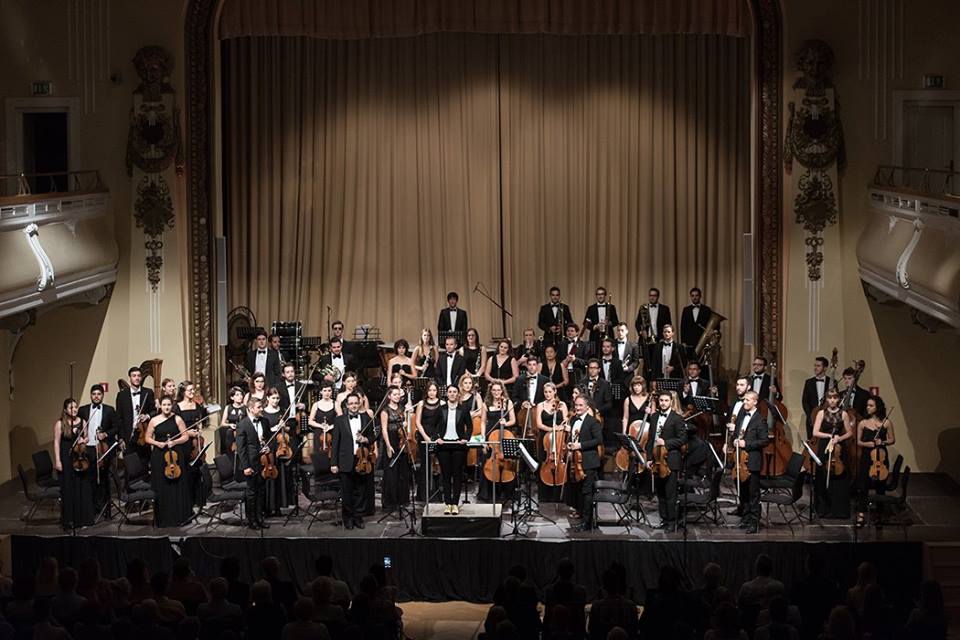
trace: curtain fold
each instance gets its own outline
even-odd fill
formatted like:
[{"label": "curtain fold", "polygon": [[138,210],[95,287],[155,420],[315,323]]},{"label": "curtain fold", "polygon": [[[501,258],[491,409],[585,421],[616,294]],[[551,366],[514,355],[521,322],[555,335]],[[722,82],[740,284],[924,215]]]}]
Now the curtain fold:
[{"label": "curtain fold", "polygon": [[302,36],[329,39],[359,39],[421,35],[440,32],[503,33],[540,33],[573,35],[596,34],[708,34],[746,37],[749,31],[749,11],[743,0],[350,0],[225,0],[219,25],[221,39],[257,36]]},{"label": "curtain fold", "polygon": [[631,325],[649,286],[660,287],[677,323],[690,286],[701,286],[708,304],[727,317],[723,343],[727,367],[737,368],[742,356],[740,239],[749,221],[749,42],[724,36],[594,36],[434,34],[427,36],[356,41],[301,38],[241,38],[225,41],[225,163],[230,305],[250,305],[263,325],[273,320],[303,320],[308,335],[324,334],[328,304],[349,329],[366,321],[382,328],[384,339],[415,338],[421,326],[433,327],[448,290],[456,290],[484,340],[501,333],[499,311],[472,289],[479,280],[499,299],[501,196],[506,307],[515,315],[507,334],[516,339],[524,327],[533,326],[549,285],[558,285],[579,322],[597,284],[610,288],[622,319]]}]

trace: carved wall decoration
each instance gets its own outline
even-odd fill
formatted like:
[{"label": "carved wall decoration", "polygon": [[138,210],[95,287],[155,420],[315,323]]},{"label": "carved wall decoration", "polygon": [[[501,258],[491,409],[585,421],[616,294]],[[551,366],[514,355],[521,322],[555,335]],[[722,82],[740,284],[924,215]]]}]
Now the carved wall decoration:
[{"label": "carved wall decoration", "polygon": [[[797,66],[800,76],[793,86],[797,99],[789,103],[790,114],[786,132],[784,165],[787,173],[793,175],[795,219],[805,230],[807,274],[809,281],[819,281],[822,276],[823,253],[823,232],[829,226],[836,223],[839,212],[835,186],[838,182],[838,173],[845,165],[843,134],[839,114],[839,104],[830,76],[834,53],[827,44],[820,40],[811,40],[804,43],[797,55]],[[798,176],[792,172],[794,160],[802,169]]]},{"label": "carved wall decoration", "polygon": [[[187,146],[188,216],[190,239],[191,342],[190,349],[190,376],[207,395],[215,379],[213,368],[213,303],[209,293],[213,288],[213,273],[208,258],[213,248],[213,227],[210,223],[214,190],[220,187],[212,182],[211,160],[214,149],[211,122],[219,122],[212,106],[211,88],[216,86],[213,70],[213,51],[219,44],[215,39],[215,20],[221,0],[189,0],[186,17],[187,81]],[[782,71],[782,14],[779,0],[749,0],[756,43],[756,86],[758,102],[757,194],[757,272],[758,328],[755,340],[757,352],[769,354],[779,352],[782,302],[782,267],[781,262],[782,224],[782,189],[780,116]]]},{"label": "carved wall decoration", "polygon": [[140,48],[133,61],[141,81],[133,93],[133,105],[130,112],[126,157],[127,174],[135,179],[136,185],[133,208],[137,227],[144,229],[146,256],[145,263],[151,290],[156,292],[160,283],[163,261],[163,233],[174,228],[174,213],[169,184],[171,170],[182,171],[180,114],[169,78],[172,68],[172,59],[162,48],[154,46]]}]

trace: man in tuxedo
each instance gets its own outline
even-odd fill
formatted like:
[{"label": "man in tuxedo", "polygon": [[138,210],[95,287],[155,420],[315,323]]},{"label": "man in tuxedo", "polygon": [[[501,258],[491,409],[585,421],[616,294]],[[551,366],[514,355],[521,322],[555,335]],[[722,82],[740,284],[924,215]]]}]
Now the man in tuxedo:
[{"label": "man in tuxedo", "polygon": [[830,364],[826,357],[820,356],[815,359],[813,376],[805,380],[802,395],[802,406],[805,414],[807,439],[811,440],[813,431],[813,414],[816,408],[823,402],[826,392],[835,386],[832,380],[826,372]]},{"label": "man in tuxedo", "polygon": [[254,346],[247,354],[246,363],[248,371],[252,374],[260,372],[265,375],[267,387],[281,387],[282,371],[279,352],[269,347],[267,333],[261,329],[255,337]]},{"label": "man in tuxedo", "polygon": [[649,379],[654,380],[665,378],[682,378],[686,358],[683,346],[676,342],[673,327],[668,324],[663,327],[663,339],[652,347],[649,366]]},{"label": "man in tuxedo", "polygon": [[598,359],[593,358],[589,360],[587,368],[587,378],[581,382],[580,386],[582,393],[586,396],[593,406],[596,411],[600,413],[604,420],[604,424],[611,424],[610,413],[612,402],[612,397],[609,384],[601,376],[601,365]]},{"label": "man in tuxedo", "polygon": [[727,422],[728,423],[735,423],[737,417],[742,408],[745,395],[750,389],[750,378],[747,376],[739,376],[735,382],[735,391],[736,395],[734,403],[731,408]]},{"label": "man in tuxedo", "polygon": [[619,362],[625,378],[632,377],[634,373],[639,367],[642,361],[640,355],[640,347],[637,343],[629,341],[629,330],[626,323],[621,322],[615,328],[615,335],[616,339],[614,355]]},{"label": "man in tuxedo", "polygon": [[842,372],[842,379],[845,386],[845,391],[841,393],[841,408],[847,410],[851,409],[856,412],[858,416],[858,420],[866,417],[866,406],[870,393],[865,389],[861,387],[857,384],[857,373],[853,368],[849,367]]},{"label": "man in tuxedo", "polygon": [[263,402],[257,398],[249,398],[247,405],[247,416],[241,419],[237,426],[236,442],[237,446],[237,466],[242,472],[245,485],[245,505],[248,527],[255,530],[269,528],[269,524],[264,521],[264,483],[261,473],[260,454],[265,451],[264,443],[269,437],[267,433],[269,429],[267,422],[262,418]]},{"label": "man in tuxedo", "polygon": [[698,287],[694,287],[689,292],[691,304],[684,307],[681,315],[680,342],[691,347],[695,347],[704,333],[704,329],[712,314],[712,310],[706,305],[701,303],[702,293]]},{"label": "man in tuxedo", "polygon": [[345,529],[364,528],[363,515],[367,509],[366,500],[369,485],[374,479],[374,473],[362,474],[355,471],[355,456],[360,445],[367,443],[375,437],[372,418],[366,413],[360,412],[360,397],[352,392],[346,399],[347,412],[335,419],[332,431],[331,458],[331,472],[340,477],[343,522]]},{"label": "man in tuxedo", "polygon": [[[333,383],[337,392],[341,389],[343,382],[343,376],[345,372],[353,370],[354,359],[351,356],[343,352],[343,341],[339,338],[335,337],[330,340],[328,353],[321,356],[314,372],[314,382],[320,382],[325,381]],[[341,373],[335,381],[333,376],[328,374],[320,378],[319,372],[331,366],[335,367]]]},{"label": "man in tuxedo", "polygon": [[447,294],[447,299],[448,307],[441,310],[439,314],[437,325],[438,337],[445,333],[456,332],[458,337],[457,340],[458,344],[465,340],[465,334],[468,328],[468,316],[466,311],[458,308],[459,297],[456,291],[452,291]]},{"label": "man in tuxedo", "polygon": [[459,352],[457,348],[457,341],[455,337],[448,335],[444,340],[445,352],[439,356],[437,365],[435,368],[435,381],[440,388],[445,388],[451,385],[457,385],[461,377],[466,371],[466,363],[465,359]]},{"label": "man in tuxedo", "polygon": [[[157,412],[156,401],[153,390],[142,386],[142,373],[139,367],[133,365],[128,371],[129,387],[118,391],[116,402],[119,416],[118,437],[125,443],[134,445],[137,438],[139,425],[147,422]],[[141,450],[141,457],[144,457]]]},{"label": "man in tuxedo", "polygon": [[564,328],[573,323],[573,319],[569,307],[561,301],[561,290],[557,287],[551,287],[549,294],[549,302],[541,306],[538,315],[538,328],[544,332],[543,339],[544,344],[558,344],[562,341]]},{"label": "man in tuxedo", "polygon": [[570,451],[580,451],[582,455],[582,465],[584,472],[584,477],[579,486],[570,479],[571,491],[579,491],[579,508],[577,509],[581,516],[581,523],[573,528],[574,531],[589,531],[596,528],[593,505],[595,484],[601,465],[599,447],[603,442],[603,433],[601,425],[588,411],[589,406],[585,396],[579,396],[574,403],[575,416],[571,423],[571,437],[567,446]]},{"label": "man in tuxedo", "polygon": [[281,340],[279,335],[275,334],[270,334],[268,337],[268,344],[270,349],[276,351],[281,363],[282,368],[283,363],[287,361],[288,357],[282,352],[281,347]]},{"label": "man in tuxedo", "polygon": [[683,406],[692,405],[694,396],[704,396],[715,397],[715,389],[711,389],[709,385],[709,381],[700,376],[700,366],[698,362],[694,360],[689,362],[687,366],[686,375],[680,401]]},{"label": "man in tuxedo", "polygon": [[[641,342],[656,342],[657,336],[662,336],[664,327],[672,323],[670,308],[666,305],[659,302],[660,296],[660,290],[656,288],[651,288],[648,293],[648,302],[640,307],[635,323],[639,338]],[[646,314],[649,325],[653,332],[650,336],[644,329],[644,314]]]},{"label": "man in tuxedo", "polygon": [[670,392],[662,391],[657,395],[657,404],[659,411],[655,418],[650,418],[652,434],[648,439],[646,449],[648,468],[653,464],[655,447],[664,446],[667,451],[667,463],[671,473],[665,478],[656,477],[654,482],[661,522],[658,528],[672,531],[676,529],[677,517],[677,495],[678,477],[681,466],[681,447],[687,440],[687,430],[684,421],[676,412],[672,411],[672,397]]},{"label": "man in tuxedo", "polygon": [[[78,416],[86,422],[88,431],[88,447],[93,447],[94,452],[98,442],[106,442],[108,446],[112,445],[118,433],[120,422],[119,416],[112,406],[103,404],[104,396],[104,390],[101,384],[94,384],[90,390],[90,403],[80,406],[78,410]],[[110,478],[108,473],[100,473],[99,482],[94,489],[96,502],[95,507],[98,512],[109,500],[109,494]],[[107,459],[108,463],[116,454],[117,448],[113,449]],[[94,455],[99,458],[98,454]]]},{"label": "man in tuxedo", "polygon": [[613,327],[619,323],[616,307],[607,301],[607,290],[601,286],[596,288],[596,303],[592,304],[587,308],[584,321],[590,328],[590,340],[594,347],[594,353],[599,353],[601,340],[613,336]]},{"label": "man in tuxedo", "polygon": [[615,342],[610,339],[604,339],[602,342],[600,363],[602,376],[611,386],[616,385],[622,385],[624,380],[625,375],[620,361],[616,356],[616,351]]},{"label": "man in tuxedo", "polygon": [[579,326],[573,323],[566,325],[566,336],[560,345],[558,353],[558,357],[562,358],[564,365],[567,369],[571,383],[571,387],[576,382],[577,378],[585,373],[587,359],[590,357],[590,352],[589,345],[579,339]]},{"label": "man in tuxedo", "polygon": [[435,441],[437,445],[435,450],[441,469],[441,484],[446,514],[459,515],[459,502],[467,456],[467,442],[472,432],[472,420],[469,409],[459,405],[459,389],[454,383],[446,387],[447,402],[440,407],[437,423],[439,432]]},{"label": "man in tuxedo", "polygon": [[544,385],[549,382],[549,378],[539,373],[540,369],[540,361],[538,356],[532,354],[525,363],[525,370],[521,373],[513,387],[513,402],[525,408],[529,408],[543,401],[544,397],[543,390]]},{"label": "man in tuxedo", "polygon": [[753,369],[750,378],[750,389],[756,392],[761,399],[768,399],[771,390],[777,400],[782,399],[777,379],[771,380],[770,374],[765,372],[768,364],[767,358],[763,356],[756,356],[753,361],[752,365]]},{"label": "man in tuxedo", "polygon": [[[762,451],[768,443],[768,434],[767,423],[762,417],[757,407],[759,396],[755,391],[748,391],[744,396],[741,409],[736,418],[736,422],[728,425],[728,429],[735,432],[736,444],[741,451],[746,451],[748,455],[747,466],[750,473],[746,479],[740,479],[740,501],[737,513],[742,517],[740,527],[746,529],[749,534],[757,533],[760,519],[760,473],[762,465]],[[736,446],[732,453],[725,444],[723,453],[736,455]],[[739,462],[734,458],[733,465]]]}]

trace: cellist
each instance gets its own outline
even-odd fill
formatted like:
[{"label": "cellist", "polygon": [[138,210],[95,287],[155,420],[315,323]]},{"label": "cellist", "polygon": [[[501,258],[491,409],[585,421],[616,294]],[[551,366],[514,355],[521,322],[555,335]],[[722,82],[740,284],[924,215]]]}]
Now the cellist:
[{"label": "cellist", "polygon": [[567,488],[571,496],[578,495],[581,522],[573,527],[572,531],[590,531],[596,528],[593,510],[594,489],[601,463],[598,449],[603,443],[603,433],[602,426],[589,412],[589,403],[583,395],[574,400],[575,416],[571,425],[571,437],[567,447],[572,456],[568,468],[572,469],[575,465],[573,458],[580,454],[583,477],[578,483],[573,479],[575,474],[571,471],[568,477]]},{"label": "cellist", "polygon": [[[548,434],[556,434],[565,430],[568,417],[568,409],[566,403],[559,399],[556,385],[552,382],[548,382],[543,387],[543,401],[536,405],[534,409],[533,419],[536,428],[534,437],[541,440]],[[552,486],[544,483],[542,479],[539,481],[538,502],[557,502],[560,490],[558,486]],[[552,452],[544,445],[541,449],[541,462],[547,461]],[[562,457],[566,452],[558,452]]]},{"label": "cellist", "polygon": [[[481,414],[484,430],[485,440],[490,440],[490,436],[501,427],[508,429],[515,426],[517,422],[514,406],[507,395],[507,390],[503,381],[495,380],[488,385],[487,397],[481,407]],[[491,481],[487,479],[486,474],[481,474],[480,484],[477,498],[481,501],[488,501],[492,499],[493,487]],[[497,484],[496,493],[498,499],[509,499],[514,487],[514,482],[505,483],[501,482]],[[489,456],[494,456],[497,452],[491,446]]]},{"label": "cellist", "polygon": [[657,404],[659,411],[653,429],[653,437],[647,438],[647,466],[652,467],[655,447],[665,447],[667,451],[667,462],[671,473],[664,478],[656,477],[654,482],[661,522],[657,528],[673,531],[676,527],[677,513],[677,500],[678,472],[681,467],[681,457],[680,448],[686,441],[686,426],[679,414],[672,410],[673,396],[669,391],[660,391],[657,395]]},{"label": "cellist", "polygon": [[[724,455],[743,451],[747,452],[747,478],[740,478],[739,494],[740,500],[736,515],[741,517],[740,528],[746,529],[748,534],[757,533],[759,527],[760,509],[760,473],[762,465],[762,452],[768,441],[768,433],[767,424],[757,409],[759,395],[754,391],[748,391],[744,394],[740,412],[728,426],[728,430],[735,432],[736,444],[731,451],[726,443],[724,447]],[[740,463],[735,457],[732,463],[736,466]]]}]

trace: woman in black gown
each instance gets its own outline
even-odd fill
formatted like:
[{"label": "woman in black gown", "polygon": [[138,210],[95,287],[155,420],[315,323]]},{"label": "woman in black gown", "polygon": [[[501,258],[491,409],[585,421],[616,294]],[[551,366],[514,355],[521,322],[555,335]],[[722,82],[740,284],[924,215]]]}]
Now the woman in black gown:
[{"label": "woman in black gown", "polygon": [[[434,381],[430,381],[424,389],[424,399],[417,404],[415,415],[416,421],[421,437],[421,443],[420,460],[426,461],[426,442],[431,441],[436,437],[430,437],[437,432],[437,422],[439,418],[439,411],[441,403],[439,399],[439,387]],[[430,457],[431,476],[430,480],[431,494],[438,495],[440,487],[439,472],[439,463],[435,461],[435,455],[431,452]],[[417,479],[416,499],[424,502],[426,489],[423,465],[421,465],[420,475]]]},{"label": "woman in black gown", "polygon": [[[832,389],[825,394],[825,408],[819,412],[814,420],[813,435],[817,442],[817,455],[823,463],[816,471],[815,494],[815,505],[818,515],[825,518],[845,519],[850,517],[850,496],[851,480],[849,451],[852,447],[853,430],[852,419],[849,413],[840,408],[840,398],[836,390]],[[840,449],[845,469],[843,473],[838,475],[831,475],[827,487],[827,476],[831,473],[828,464],[829,455],[827,450],[832,442],[834,447],[833,455],[837,455],[836,450]]]},{"label": "woman in black gown", "polygon": [[217,431],[217,449],[219,454],[228,455],[233,459],[234,478],[238,480],[237,476],[236,429],[237,425],[246,415],[246,407],[243,403],[244,390],[240,387],[235,386],[230,389],[228,393],[231,403],[224,408],[221,416],[220,427]]},{"label": "woman in black gown", "polygon": [[542,374],[546,376],[555,386],[560,398],[566,397],[566,391],[569,384],[569,378],[567,370],[563,363],[557,358],[558,354],[556,346],[551,343],[547,343],[544,347],[544,360],[542,366]]},{"label": "woman in black gown", "polygon": [[[546,461],[553,451],[560,459],[566,458],[566,450],[557,450],[557,441],[553,440],[558,432],[562,432],[567,428],[568,410],[567,405],[559,399],[557,387],[553,382],[548,382],[543,387],[544,400],[535,407],[534,419],[536,427],[536,436],[540,442],[538,446],[541,462]],[[538,474],[538,497],[540,502],[558,502],[561,490],[562,484],[545,484]]]},{"label": "woman in black gown", "polygon": [[89,463],[86,471],[76,471],[72,465],[71,449],[78,437],[86,437],[85,424],[78,416],[78,404],[72,397],[63,401],[60,419],[54,424],[54,444],[55,468],[60,477],[61,497],[61,526],[67,530],[92,525],[95,519],[94,500],[96,475],[95,448],[87,447],[85,455]]},{"label": "woman in black gown", "polygon": [[[265,481],[266,500],[265,501],[267,517],[277,517],[281,515],[281,508],[295,505],[295,496],[293,484],[293,473],[289,473],[287,467],[281,460],[277,460],[278,475],[277,479],[269,479]],[[272,386],[267,393],[267,403],[262,414],[262,418],[266,423],[268,435],[268,439],[285,426],[281,422],[285,414],[280,408],[280,391]],[[275,453],[277,448],[277,440],[274,436],[269,446]]]},{"label": "woman in black gown", "polygon": [[649,395],[646,390],[646,381],[642,376],[636,375],[631,380],[629,384],[630,395],[624,399],[623,411],[622,432],[627,435],[629,429],[629,425],[638,420],[642,421],[646,412],[646,408],[649,403]]},{"label": "woman in black gown", "polygon": [[429,378],[433,378],[435,374],[435,366],[439,357],[439,353],[432,332],[429,328],[424,328],[421,332],[420,342],[414,349],[412,355],[415,371],[418,377]]},{"label": "woman in black gown", "polygon": [[[513,403],[509,398],[504,384],[497,379],[490,384],[488,391],[488,397],[481,406],[482,417],[484,426],[485,439],[489,441],[491,434],[495,431],[500,432],[501,421],[504,429],[509,430],[517,423]],[[493,497],[493,483],[482,474],[477,498],[481,501],[491,501]],[[511,499],[516,480],[506,483],[502,482],[497,483],[496,490],[497,501]],[[491,447],[484,457],[484,462],[497,452]]]},{"label": "woman in black gown", "polygon": [[[181,382],[178,386],[177,402],[174,408],[174,413],[180,416],[188,429],[190,447],[187,449],[190,456],[188,463],[192,461],[192,451],[200,452],[201,447],[195,445],[200,435],[200,431],[205,425],[207,416],[206,407],[198,401],[194,384],[189,380]],[[191,496],[196,506],[203,507],[205,500],[205,489],[203,485],[202,460],[194,465],[188,465]]]},{"label": "woman in black gown", "polygon": [[409,504],[411,467],[408,453],[405,448],[395,463],[391,464],[403,445],[409,444],[401,439],[400,435],[404,425],[404,415],[401,403],[403,392],[399,387],[389,387],[387,391],[387,404],[380,414],[381,435],[385,446],[385,452],[381,498],[381,505],[386,512],[398,504]]},{"label": "woman in black gown", "polygon": [[485,370],[487,357],[486,350],[481,343],[477,329],[473,328],[468,328],[464,345],[461,348],[461,355],[463,355],[467,372],[476,377],[481,376]]},{"label": "woman in black gown", "polygon": [[[870,478],[870,469],[872,465],[871,452],[880,449],[885,450],[896,442],[893,424],[887,414],[887,409],[883,400],[878,396],[872,396],[867,399],[866,408],[867,417],[860,421],[857,426],[857,440],[860,447],[861,457],[858,469],[858,503],[857,524],[861,526],[864,522],[867,499],[871,490],[880,495],[885,494],[887,481]],[[884,465],[889,468],[889,454]]]},{"label": "woman in black gown", "polygon": [[484,377],[489,384],[498,381],[502,383],[505,389],[507,395],[509,395],[513,384],[516,380],[519,374],[518,365],[511,351],[511,344],[509,340],[503,339],[498,342],[497,347],[497,352],[493,358],[489,358],[484,373]]},{"label": "woman in black gown", "polygon": [[313,432],[314,444],[312,460],[315,477],[320,477],[329,473],[331,465],[330,458],[330,440],[332,440],[332,431],[337,412],[333,398],[334,390],[332,383],[326,382],[321,386],[319,398],[311,408],[308,423]]},{"label": "woman in black gown", "polygon": [[[189,436],[186,432],[186,425],[181,417],[173,413],[174,399],[165,395],[159,402],[160,413],[148,422],[145,440],[151,448],[151,482],[155,495],[155,524],[159,527],[174,527],[184,525],[192,516],[193,512],[187,465],[189,453]],[[168,479],[165,473],[166,462],[163,455],[168,452],[176,454],[178,459],[175,464],[180,468],[179,476]]]},{"label": "woman in black gown", "polygon": [[404,384],[400,385],[402,389],[408,382],[411,383],[416,377],[414,370],[414,361],[409,354],[409,343],[404,339],[399,339],[394,344],[394,349],[395,355],[388,361],[388,370],[390,378],[398,374],[402,377]]}]

